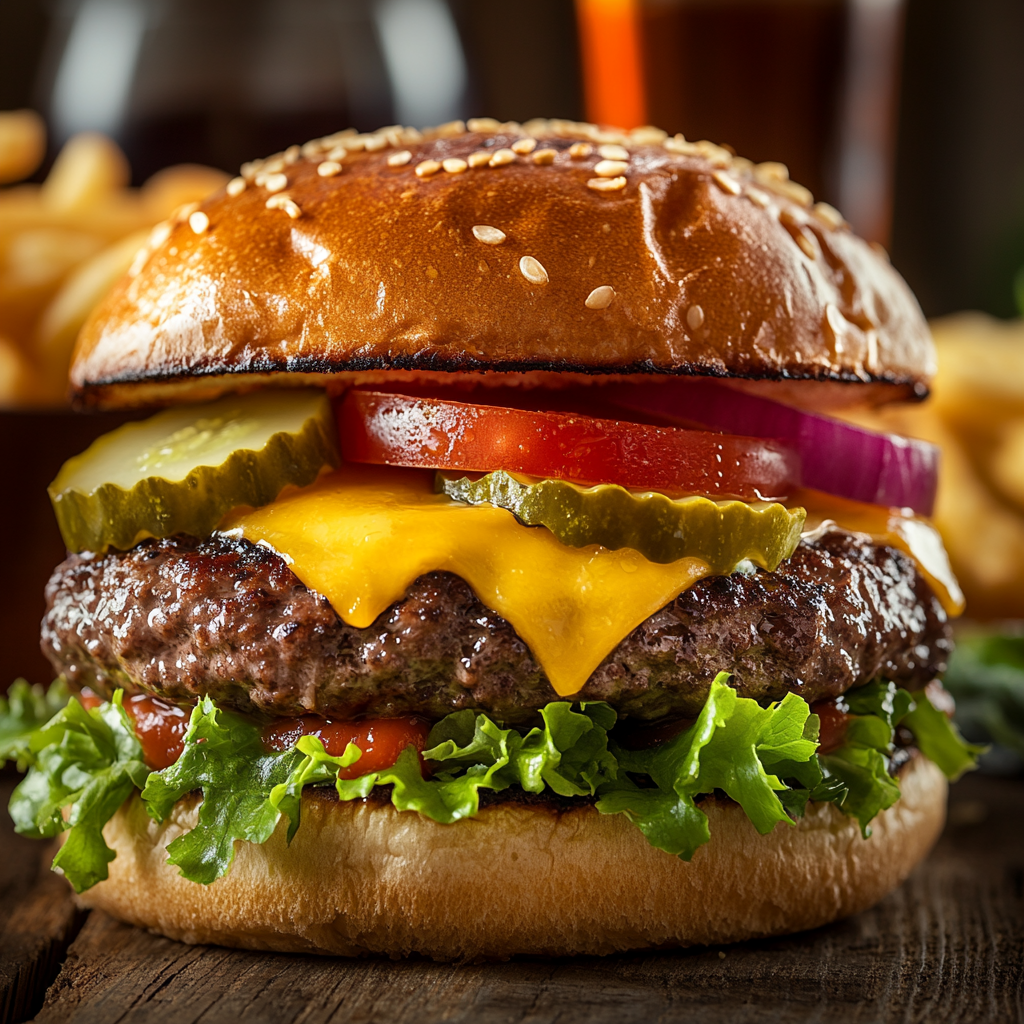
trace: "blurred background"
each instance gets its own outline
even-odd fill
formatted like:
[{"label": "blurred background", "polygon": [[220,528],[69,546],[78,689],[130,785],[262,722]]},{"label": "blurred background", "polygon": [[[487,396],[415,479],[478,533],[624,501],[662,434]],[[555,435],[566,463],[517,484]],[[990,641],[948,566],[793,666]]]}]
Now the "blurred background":
[{"label": "blurred background", "polygon": [[[67,361],[79,326],[158,220],[222,184],[242,162],[351,125],[364,132],[395,122],[419,126],[482,115],[520,121],[539,116],[585,119],[630,128],[645,124],[730,145],[744,157],[785,162],[794,179],[840,209],[858,232],[886,247],[934,323],[941,358],[934,402],[921,409],[892,409],[877,424],[943,444],[947,471],[936,515],[976,620],[1024,620],[1024,327],[1024,164],[1024,2],[1006,0],[0,0],[0,112],[0,144],[0,410],[0,440],[5,478],[4,534],[19,539],[19,552],[7,556],[0,596],[0,677],[45,681],[47,669],[35,646],[44,579],[64,554],[43,491],[63,460],[118,422],[116,417],[73,417],[62,409]],[[1007,704],[1024,733],[1024,681]]]}]

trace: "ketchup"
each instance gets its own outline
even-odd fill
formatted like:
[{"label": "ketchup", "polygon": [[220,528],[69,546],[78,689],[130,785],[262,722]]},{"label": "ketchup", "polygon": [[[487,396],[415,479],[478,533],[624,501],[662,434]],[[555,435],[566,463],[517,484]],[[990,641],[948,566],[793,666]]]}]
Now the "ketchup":
[{"label": "ketchup", "polygon": [[424,749],[430,729],[430,724],[416,717],[404,717],[355,721],[338,721],[311,714],[295,718],[280,719],[265,727],[263,735],[264,744],[268,749],[283,751],[292,748],[303,735],[311,735],[320,738],[328,755],[341,757],[349,743],[353,743],[362,751],[361,756],[355,764],[339,770],[338,778],[351,779],[392,766],[406,747],[412,745],[419,753]]},{"label": "ketchup", "polygon": [[[304,734],[318,736],[330,756],[341,757],[350,741],[360,748],[362,755],[354,765],[339,771],[339,778],[350,779],[392,766],[406,747],[412,745],[419,753],[424,749],[431,724],[416,717],[365,720],[354,722],[337,721],[311,714],[299,717],[279,718],[264,728],[263,744],[270,751],[289,751]],[[183,752],[183,740],[191,712],[150,695],[135,695],[124,700],[123,707],[133,722],[136,735],[142,748],[144,761],[152,770],[160,770],[173,764]],[[86,709],[102,704],[104,699],[86,687],[77,698]]]},{"label": "ketchup", "polygon": [[[190,712],[153,696],[141,694],[125,698],[123,702],[124,709],[133,722],[136,735],[142,748],[144,762],[153,770],[160,770],[173,765],[183,751],[183,738],[188,726]],[[94,708],[103,702],[102,698],[86,687],[78,697],[84,708]]]},{"label": "ketchup", "polygon": [[819,742],[819,754],[825,754],[830,753],[842,746],[844,741],[850,716],[839,708],[834,701],[823,701],[811,705],[811,711],[818,716],[820,721]]}]

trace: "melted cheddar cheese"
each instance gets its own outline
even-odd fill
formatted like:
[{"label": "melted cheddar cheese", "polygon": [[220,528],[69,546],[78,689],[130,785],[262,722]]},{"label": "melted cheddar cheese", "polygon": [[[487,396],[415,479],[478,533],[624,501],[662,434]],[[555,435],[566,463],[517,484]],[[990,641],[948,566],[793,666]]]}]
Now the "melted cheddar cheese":
[{"label": "melted cheddar cheese", "polygon": [[[547,529],[522,526],[509,511],[486,505],[466,505],[433,492],[431,472],[348,465],[259,509],[235,513],[222,528],[280,553],[304,585],[325,596],[345,623],[365,629],[392,604],[402,598],[415,578],[432,571],[451,571],[465,580],[483,604],[507,620],[526,644],[560,696],[577,694],[600,663],[634,628],[711,572],[703,561],[691,557],[668,564],[652,563],[632,549],[612,551],[596,545],[578,549],[563,545]],[[962,609],[962,599],[935,529],[923,521],[851,503],[831,504],[806,493],[818,523],[828,518],[849,529],[870,533],[878,542],[898,547],[913,556],[952,615]]]}]

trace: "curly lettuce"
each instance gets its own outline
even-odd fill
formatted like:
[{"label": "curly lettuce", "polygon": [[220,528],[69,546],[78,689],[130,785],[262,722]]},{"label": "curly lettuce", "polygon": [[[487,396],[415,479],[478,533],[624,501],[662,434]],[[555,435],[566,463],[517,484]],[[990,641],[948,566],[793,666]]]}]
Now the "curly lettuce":
[{"label": "curly lettuce", "polygon": [[32,716],[43,712],[40,694],[11,696],[7,717],[0,716],[0,738],[8,735],[28,773],[10,801],[17,831],[46,838],[70,830],[56,862],[79,892],[104,878],[113,855],[103,840],[102,827],[135,790],[154,821],[165,821],[179,799],[195,791],[203,794],[194,825],[168,845],[168,858],[187,879],[208,885],[231,869],[237,841],[264,843],[285,817],[289,843],[301,824],[301,796],[306,787],[332,786],[341,800],[362,799],[377,787],[389,787],[392,805],[448,825],[479,813],[481,791],[520,790],[592,799],[599,813],[626,815],[656,847],[688,860],[711,836],[701,799],[722,792],[737,803],[761,834],[795,822],[810,801],[829,801],[858,821],[866,837],[871,819],[898,799],[900,788],[889,772],[896,727],[910,728],[921,750],[953,778],[971,764],[978,749],[967,746],[923,692],[913,695],[891,683],[874,683],[844,697],[851,716],[843,746],[825,755],[819,752],[819,721],[803,699],[793,694],[766,707],[738,695],[723,672],[712,683],[707,701],[697,720],[673,738],[644,750],[628,750],[615,741],[616,712],[604,702],[551,702],[541,712],[541,723],[528,731],[505,727],[481,712],[460,711],[435,724],[421,755],[409,746],[390,768],[357,774],[362,752],[352,743],[339,757],[328,753],[318,738],[305,735],[287,752],[267,751],[258,726],[203,697],[193,709],[180,758],[166,770],[150,772],[119,697],[87,712],[74,698],[44,724],[25,732]]}]

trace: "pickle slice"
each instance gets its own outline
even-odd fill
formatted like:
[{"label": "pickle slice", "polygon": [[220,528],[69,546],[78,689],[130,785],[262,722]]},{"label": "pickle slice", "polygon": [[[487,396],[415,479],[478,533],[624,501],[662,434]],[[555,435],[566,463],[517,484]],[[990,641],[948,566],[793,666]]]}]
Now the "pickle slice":
[{"label": "pickle slice", "polygon": [[48,489],[61,533],[69,550],[102,552],[109,547],[127,550],[146,537],[165,537],[179,532],[201,537],[209,535],[228,511],[240,506],[260,507],[274,500],[286,485],[304,486],[313,482],[325,466],[337,467],[339,458],[331,406],[324,392],[304,391],[264,391],[226,397],[205,405],[171,408],[144,421],[126,424],[96,440],[85,452],[67,461]]},{"label": "pickle slice", "polygon": [[718,501],[702,497],[673,499],[656,492],[635,493],[610,483],[586,488],[559,479],[525,483],[501,470],[475,480],[438,473],[436,480],[437,490],[455,499],[472,504],[487,503],[510,510],[523,525],[547,527],[562,543],[576,548],[596,543],[610,549],[633,548],[654,563],[670,563],[687,556],[703,560],[714,574],[728,574],[745,560],[772,571],[795,551],[806,515],[804,508],[789,509],[778,503],[749,504],[739,501]]}]

